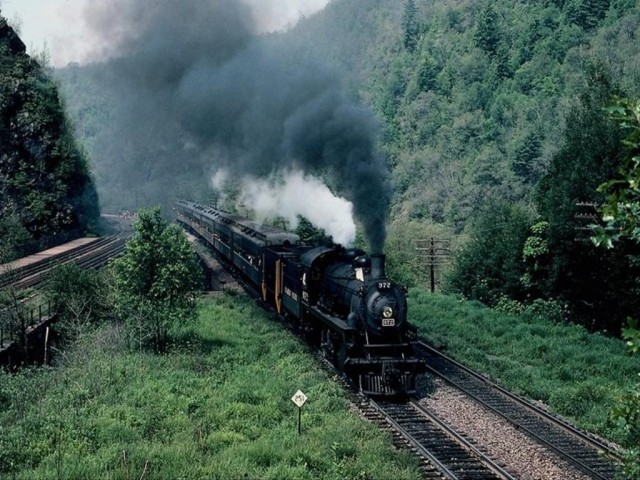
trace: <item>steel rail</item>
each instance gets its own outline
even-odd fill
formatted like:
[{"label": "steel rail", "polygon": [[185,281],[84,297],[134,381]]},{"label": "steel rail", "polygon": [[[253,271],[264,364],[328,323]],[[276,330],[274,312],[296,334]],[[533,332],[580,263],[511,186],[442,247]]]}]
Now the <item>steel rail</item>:
[{"label": "steel rail", "polygon": [[0,272],[0,288],[8,286],[21,281],[28,277],[35,275],[50,268],[52,264],[67,260],[94,248],[101,244],[109,241],[114,237],[105,237],[103,238],[97,238],[92,241],[75,247],[57,254],[48,255],[29,264],[2,272]]},{"label": "steel rail", "polygon": [[411,400],[411,405],[419,411],[460,443],[480,457],[487,467],[498,476],[506,480],[517,480],[486,455],[469,442],[460,434],[451,427],[438,418],[435,414],[415,400]]},{"label": "steel rail", "polygon": [[[444,477],[451,480],[458,480],[462,478],[468,478],[510,480],[516,480],[515,478],[494,462],[462,436],[427,409],[421,406],[415,401],[411,401],[406,405],[420,419],[429,423],[439,432],[441,437],[447,438],[454,445],[466,452],[467,459],[456,456],[449,459],[452,463],[464,463],[465,467],[456,467],[447,463],[447,459],[439,458],[437,453],[432,453],[433,445],[426,445],[397,420],[389,410],[400,408],[401,404],[389,404],[387,408],[373,399],[369,399],[370,405],[415,449],[437,468]],[[469,470],[469,462],[474,462],[476,471]],[[437,447],[443,448],[442,438],[439,438]]]},{"label": "steel rail", "polygon": [[61,259],[57,258],[51,260],[46,267],[35,273],[13,284],[15,288],[30,288],[34,287],[42,282],[45,276],[52,268],[72,262],[83,268],[96,268],[104,265],[105,261],[120,254],[124,247],[124,239],[113,237],[109,237],[98,244],[94,244],[91,248],[71,256],[66,256]]},{"label": "steel rail", "polygon": [[[435,349],[422,341],[417,344],[431,355],[434,355],[448,362],[461,371],[480,381],[487,387],[499,393],[504,397],[523,408],[529,413],[535,415],[548,424],[577,439],[585,446],[589,446],[609,456],[615,464],[621,462],[621,457],[612,449],[600,441],[589,436],[574,427],[550,414],[542,409],[504,389],[481,375]],[[593,478],[601,480],[611,480],[611,476],[602,474],[553,443],[542,437],[542,433],[538,433],[519,422],[510,415],[491,405],[470,390],[431,366],[427,364],[427,370],[447,382],[491,411],[524,432],[539,443],[548,448]]]}]

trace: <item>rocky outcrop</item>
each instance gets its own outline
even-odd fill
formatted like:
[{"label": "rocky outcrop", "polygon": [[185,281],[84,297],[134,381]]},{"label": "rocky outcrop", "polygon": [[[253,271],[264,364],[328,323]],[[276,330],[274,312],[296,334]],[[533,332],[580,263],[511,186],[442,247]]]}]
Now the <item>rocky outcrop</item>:
[{"label": "rocky outcrop", "polygon": [[0,257],[26,253],[31,250],[51,245],[78,235],[96,221],[99,213],[96,192],[83,154],[76,144],[65,116],[56,86],[49,77],[45,68],[27,55],[24,44],[5,19],[0,17]]}]

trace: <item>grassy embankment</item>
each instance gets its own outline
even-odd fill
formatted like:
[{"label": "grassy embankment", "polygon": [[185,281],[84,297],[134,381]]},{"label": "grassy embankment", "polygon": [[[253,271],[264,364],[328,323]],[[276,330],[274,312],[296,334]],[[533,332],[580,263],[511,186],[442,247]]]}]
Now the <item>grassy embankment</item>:
[{"label": "grassy embankment", "polygon": [[640,358],[628,355],[623,341],[598,334],[592,334],[579,326],[552,322],[542,313],[529,311],[517,316],[497,312],[478,303],[458,299],[453,296],[431,295],[422,291],[411,290],[409,308],[411,321],[418,325],[421,334],[438,347],[444,348],[447,353],[470,367],[486,373],[500,384],[515,392],[546,403],[556,412],[576,422],[583,427],[618,442],[625,442],[621,432],[609,419],[610,411],[623,390],[636,382],[640,367]]},{"label": "grassy embankment", "polygon": [[[387,435],[349,412],[349,406],[339,389],[293,337],[244,296],[227,294],[203,301],[199,322],[173,331],[174,344],[167,355],[131,352],[123,345],[121,332],[110,326],[83,337],[56,368],[36,369],[11,376],[0,372],[0,478],[19,479],[134,479],[218,479],[259,478],[270,479],[419,478],[414,457],[394,450]],[[303,411],[302,435],[298,436],[296,408],[289,399],[299,387],[310,397]]]}]

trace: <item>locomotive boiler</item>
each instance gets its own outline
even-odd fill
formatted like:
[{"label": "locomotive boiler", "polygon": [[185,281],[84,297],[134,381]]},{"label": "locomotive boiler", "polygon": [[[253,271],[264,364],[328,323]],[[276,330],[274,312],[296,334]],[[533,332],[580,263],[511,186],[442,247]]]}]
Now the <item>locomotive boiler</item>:
[{"label": "locomotive boiler", "polygon": [[177,220],[194,233],[211,248],[221,261],[241,274],[248,286],[300,331],[310,343],[317,345],[332,362],[355,382],[364,393],[379,396],[407,395],[415,392],[415,378],[424,366],[414,353],[416,330],[407,320],[406,290],[386,278],[384,255],[367,255],[363,250],[347,249],[339,245],[325,246],[304,245],[297,235],[189,201],[181,200],[176,203]]}]

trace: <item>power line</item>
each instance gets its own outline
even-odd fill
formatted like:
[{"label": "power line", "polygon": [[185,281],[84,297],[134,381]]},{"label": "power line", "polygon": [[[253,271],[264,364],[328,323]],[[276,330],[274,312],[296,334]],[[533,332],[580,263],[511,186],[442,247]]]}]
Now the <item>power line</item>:
[{"label": "power line", "polygon": [[431,292],[435,292],[436,282],[436,272],[450,263],[451,249],[451,241],[448,239],[437,239],[432,237],[427,239],[416,239],[416,246],[417,256],[421,264],[423,261],[429,270],[430,288]]}]

